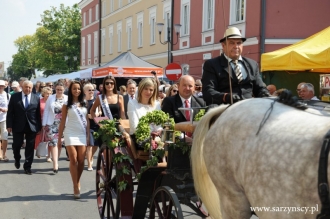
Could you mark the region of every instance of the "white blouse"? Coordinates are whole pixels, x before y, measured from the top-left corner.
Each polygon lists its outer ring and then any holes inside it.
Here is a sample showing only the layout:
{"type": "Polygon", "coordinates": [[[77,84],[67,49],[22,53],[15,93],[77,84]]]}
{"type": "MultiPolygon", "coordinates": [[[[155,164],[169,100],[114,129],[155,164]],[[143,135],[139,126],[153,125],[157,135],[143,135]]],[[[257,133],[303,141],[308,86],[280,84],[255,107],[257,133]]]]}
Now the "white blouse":
{"type": "Polygon", "coordinates": [[[130,131],[130,135],[134,134],[140,118],[143,116],[144,116],[149,112],[156,110],[161,110],[161,107],[159,102],[157,101],[155,102],[155,106],[140,104],[136,99],[132,99],[128,101],[127,112],[129,119],[130,131]]]}

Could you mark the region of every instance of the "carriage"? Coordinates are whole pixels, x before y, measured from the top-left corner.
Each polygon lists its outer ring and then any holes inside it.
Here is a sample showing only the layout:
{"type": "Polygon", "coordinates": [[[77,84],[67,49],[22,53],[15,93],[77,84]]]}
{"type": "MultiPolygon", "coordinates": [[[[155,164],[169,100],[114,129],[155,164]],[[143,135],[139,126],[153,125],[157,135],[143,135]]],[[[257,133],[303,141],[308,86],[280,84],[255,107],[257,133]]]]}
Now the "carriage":
{"type": "MultiPolygon", "coordinates": [[[[151,151],[138,150],[134,142],[130,140],[124,140],[124,144],[114,149],[108,146],[111,141],[101,147],[98,154],[96,169],[96,188],[97,202],[100,218],[165,218],[183,218],[181,204],[187,205],[200,217],[207,217],[207,213],[203,210],[201,201],[197,196],[195,192],[191,170],[189,153],[184,151],[178,147],[165,146],[165,157],[158,163],[141,171],[143,164],[150,161],[151,156],[151,151]],[[118,157],[119,153],[121,158],[118,157]]],[[[174,130],[193,133],[196,123],[185,122],[174,125],[174,130]]],[[[117,133],[119,138],[122,136],[121,132],[129,132],[128,120],[120,120],[116,128],[121,133],[117,133]]],[[[156,133],[150,133],[150,142],[155,139],[156,133]]],[[[167,134],[169,138],[173,138],[172,132],[169,136],[169,130],[166,130],[167,134]]]]}

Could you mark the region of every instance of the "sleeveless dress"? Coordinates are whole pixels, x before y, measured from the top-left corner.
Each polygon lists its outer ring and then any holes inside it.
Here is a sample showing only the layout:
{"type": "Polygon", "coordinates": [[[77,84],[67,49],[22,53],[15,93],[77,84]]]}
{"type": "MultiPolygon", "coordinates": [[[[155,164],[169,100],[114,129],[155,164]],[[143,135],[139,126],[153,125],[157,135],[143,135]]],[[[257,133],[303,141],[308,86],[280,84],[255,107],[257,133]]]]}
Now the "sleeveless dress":
{"type": "MultiPolygon", "coordinates": [[[[64,132],[64,141],[66,146],[86,146],[87,142],[86,141],[86,132],[79,120],[80,120],[72,108],[71,106],[69,109],[68,107],[67,117],[67,121],[66,126],[64,132]]],[[[85,107],[78,107],[82,114],[86,117],[87,113],[87,108],[85,107]]]]}
{"type": "MultiPolygon", "coordinates": [[[[113,104],[108,104],[113,118],[118,120],[119,118],[120,120],[120,116],[119,101],[119,95],[117,95],[117,103],[113,104]]],[[[102,115],[106,115],[105,114],[103,111],[103,110],[101,106],[102,114],[102,115]]]]}

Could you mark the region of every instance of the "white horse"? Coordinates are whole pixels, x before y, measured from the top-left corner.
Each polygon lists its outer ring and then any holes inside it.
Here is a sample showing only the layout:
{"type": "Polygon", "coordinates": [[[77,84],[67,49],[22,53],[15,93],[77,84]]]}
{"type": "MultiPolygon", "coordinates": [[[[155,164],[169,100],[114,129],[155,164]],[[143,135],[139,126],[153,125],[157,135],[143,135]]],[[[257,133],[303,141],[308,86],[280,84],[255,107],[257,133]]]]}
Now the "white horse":
{"type": "Polygon", "coordinates": [[[209,212],[211,217],[215,219],[249,219],[253,209],[260,219],[292,219],[315,218],[321,209],[321,203],[319,199],[317,187],[319,157],[324,137],[330,127],[330,117],[328,113],[310,109],[303,111],[277,102],[273,105],[273,109],[257,135],[261,123],[274,100],[256,98],[246,100],[236,103],[228,108],[224,105],[211,110],[204,116],[195,129],[191,158],[195,189],[209,212]]]}

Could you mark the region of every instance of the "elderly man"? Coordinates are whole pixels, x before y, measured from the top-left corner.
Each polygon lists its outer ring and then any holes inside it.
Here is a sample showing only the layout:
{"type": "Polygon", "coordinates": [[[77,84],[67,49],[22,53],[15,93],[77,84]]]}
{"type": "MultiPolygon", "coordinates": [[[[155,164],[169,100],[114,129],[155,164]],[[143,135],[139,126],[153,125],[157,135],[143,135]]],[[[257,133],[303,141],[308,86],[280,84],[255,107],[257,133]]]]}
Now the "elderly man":
{"type": "Polygon", "coordinates": [[[241,34],[239,30],[235,27],[231,27],[226,30],[224,36],[220,41],[223,49],[223,54],[215,58],[206,61],[203,68],[202,82],[203,86],[202,90],[204,99],[207,105],[216,104],[227,104],[234,103],[240,100],[255,97],[261,97],[270,96],[260,76],[258,64],[254,60],[241,56],[243,49],[243,43],[246,39],[241,34]]]}
{"type": "MultiPolygon", "coordinates": [[[[188,111],[182,111],[177,109],[183,107],[187,108],[194,107],[204,107],[205,103],[202,99],[197,97],[193,95],[195,88],[195,82],[194,78],[188,75],[185,75],[180,78],[178,85],[178,91],[179,91],[176,95],[168,97],[165,97],[162,103],[162,110],[166,113],[168,113],[171,118],[174,118],[175,123],[183,122],[186,121],[190,121],[190,112],[188,111]]],[[[194,110],[193,115],[193,119],[195,115],[200,111],[198,110],[194,110]]]]}
{"type": "Polygon", "coordinates": [[[23,166],[26,174],[30,175],[32,174],[31,169],[32,164],[34,155],[34,147],[36,134],[40,131],[41,127],[40,100],[40,99],[36,94],[32,93],[33,83],[30,81],[23,81],[23,91],[16,93],[12,95],[9,102],[6,120],[6,124],[8,132],[13,132],[13,143],[12,147],[14,155],[15,162],[15,166],[18,170],[20,167],[20,161],[21,157],[20,152],[21,146],[25,135],[26,140],[25,155],[25,161],[23,166]]]}
{"type": "Polygon", "coordinates": [[[130,99],[134,99],[136,98],[135,96],[137,84],[134,80],[130,79],[127,82],[126,86],[127,88],[127,94],[123,96],[124,100],[124,105],[126,118],[128,119],[127,110],[127,105],[130,99]]]}
{"type": "Polygon", "coordinates": [[[300,94],[301,88],[302,85],[306,83],[307,82],[302,82],[297,85],[297,90],[296,90],[299,98],[301,98],[300,94]]]}
{"type": "Polygon", "coordinates": [[[320,100],[315,96],[314,95],[314,86],[310,83],[305,83],[300,86],[300,98],[304,100],[320,100]]]}

